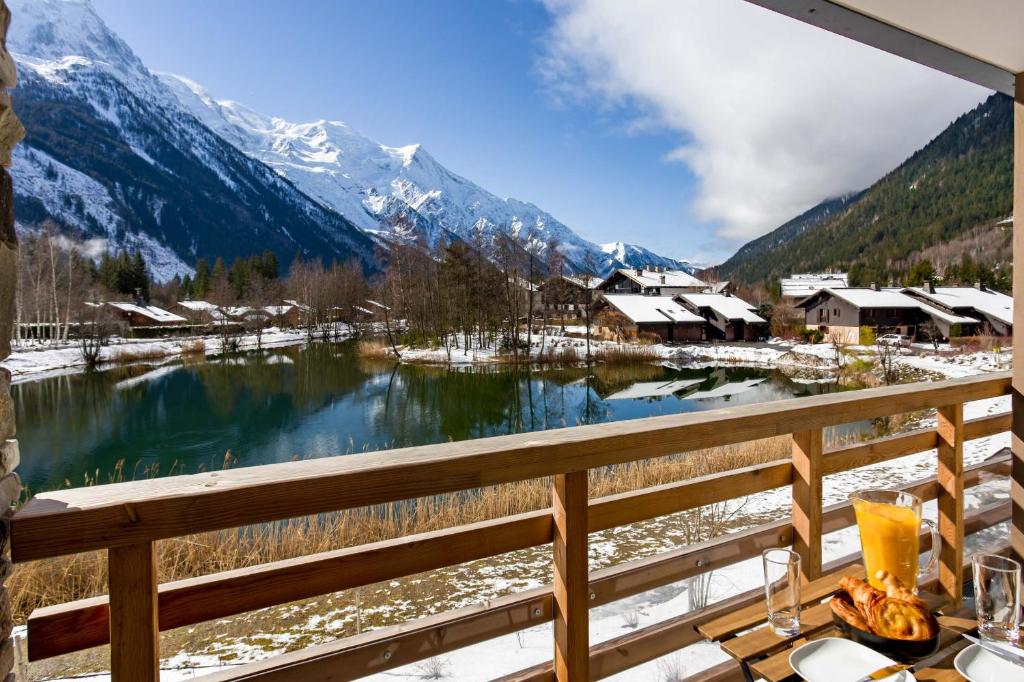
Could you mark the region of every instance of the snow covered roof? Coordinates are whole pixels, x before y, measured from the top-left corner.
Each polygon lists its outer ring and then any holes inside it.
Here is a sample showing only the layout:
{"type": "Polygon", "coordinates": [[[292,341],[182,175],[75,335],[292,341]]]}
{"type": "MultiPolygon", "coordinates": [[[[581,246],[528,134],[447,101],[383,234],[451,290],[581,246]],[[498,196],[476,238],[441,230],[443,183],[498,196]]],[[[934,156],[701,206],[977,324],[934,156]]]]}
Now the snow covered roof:
{"type": "Polygon", "coordinates": [[[883,288],[879,290],[871,288],[852,288],[826,287],[796,304],[801,308],[820,294],[829,293],[859,308],[919,308],[921,305],[919,301],[904,293],[898,288],[883,288]]]}
{"type": "Polygon", "coordinates": [[[357,305],[353,305],[353,309],[362,313],[369,315],[374,315],[375,313],[367,308],[357,305]]]}
{"type": "Polygon", "coordinates": [[[701,383],[705,379],[681,379],[672,381],[636,382],[627,388],[607,396],[606,400],[616,400],[645,398],[669,396],[701,383]]]}
{"type": "Polygon", "coordinates": [[[941,320],[949,324],[976,324],[980,321],[975,318],[949,313],[937,307],[928,304],[924,302],[919,302],[919,307],[927,314],[935,319],[941,320]]]}
{"type": "Polygon", "coordinates": [[[749,390],[763,383],[767,379],[760,378],[726,383],[706,391],[698,391],[686,397],[692,400],[699,400],[723,398],[738,394],[749,390]]]}
{"type": "Polygon", "coordinates": [[[187,309],[198,312],[208,312],[216,309],[217,307],[215,304],[199,300],[184,300],[178,301],[178,305],[187,309]]]}
{"type": "Polygon", "coordinates": [[[295,307],[291,305],[279,305],[275,306],[269,305],[262,309],[272,316],[278,316],[285,315],[295,307]]]}
{"type": "Polygon", "coordinates": [[[253,310],[251,307],[245,306],[238,306],[236,307],[221,307],[222,311],[227,315],[231,317],[243,317],[253,310]]]}
{"type": "Polygon", "coordinates": [[[132,303],[120,302],[107,302],[108,305],[124,312],[137,314],[162,323],[179,322],[184,323],[188,321],[185,318],[154,306],[140,306],[132,303]]]}
{"type": "Polygon", "coordinates": [[[619,268],[618,272],[644,287],[706,288],[707,284],[687,272],[680,270],[665,270],[660,272],[643,269],[627,268],[619,268]]]}
{"type": "Polygon", "coordinates": [[[1004,294],[986,289],[982,290],[974,287],[934,287],[934,294],[924,287],[915,287],[908,289],[916,295],[934,302],[946,308],[953,310],[969,308],[1007,324],[1013,324],[1013,298],[1004,294]]]}
{"type": "Polygon", "coordinates": [[[792,298],[805,298],[824,288],[848,288],[848,273],[803,273],[792,275],[788,278],[780,279],[781,296],[792,298]]]}
{"type": "Polygon", "coordinates": [[[722,293],[729,287],[731,283],[728,279],[724,281],[720,281],[712,282],[707,283],[708,292],[717,294],[722,293]]]}
{"type": "Polygon", "coordinates": [[[676,297],[696,307],[705,307],[710,308],[729,320],[741,320],[745,322],[762,324],[767,322],[754,312],[754,307],[736,296],[711,293],[702,293],[700,294],[681,294],[676,297]]]}
{"type": "Polygon", "coordinates": [[[605,300],[634,323],[703,323],[704,319],[686,309],[670,296],[648,296],[631,294],[621,295],[603,295],[605,300]]]}
{"type": "Polygon", "coordinates": [[[585,287],[589,289],[596,289],[604,280],[599,277],[589,277],[587,282],[585,285],[583,277],[562,275],[563,279],[578,287],[585,287]]]}
{"type": "Polygon", "coordinates": [[[284,303],[292,306],[304,311],[308,311],[310,307],[297,301],[289,299],[285,299],[284,303]]]}

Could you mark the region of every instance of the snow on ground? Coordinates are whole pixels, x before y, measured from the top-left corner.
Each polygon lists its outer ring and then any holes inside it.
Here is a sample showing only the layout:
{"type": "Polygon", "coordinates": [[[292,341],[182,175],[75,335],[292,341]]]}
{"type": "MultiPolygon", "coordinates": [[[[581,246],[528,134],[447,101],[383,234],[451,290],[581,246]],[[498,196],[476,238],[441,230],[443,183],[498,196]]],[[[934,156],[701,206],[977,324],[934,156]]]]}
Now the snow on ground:
{"type": "MultiPolygon", "coordinates": [[[[53,375],[85,370],[86,363],[77,343],[69,343],[61,346],[25,344],[15,347],[14,352],[0,364],[11,372],[13,383],[38,379],[53,375]]],[[[150,340],[113,339],[101,352],[101,361],[105,363],[124,361],[144,357],[150,359],[162,357],[173,358],[181,356],[190,344],[202,341],[207,355],[221,353],[221,338],[214,336],[197,338],[150,340]]],[[[271,328],[264,331],[261,343],[263,349],[304,343],[307,339],[306,332],[271,328]]],[[[258,346],[255,335],[246,335],[239,338],[239,350],[252,350],[258,346]]]]}
{"type": "MultiPolygon", "coordinates": [[[[372,680],[418,680],[428,678],[474,681],[492,679],[551,659],[551,625],[547,624],[471,646],[433,659],[372,676],[372,680]]],[[[701,604],[700,583],[690,579],[594,609],[591,613],[591,642],[601,642],[691,611],[701,604]]],[[[828,344],[796,345],[775,341],[764,344],[715,344],[649,347],[660,357],[677,364],[730,363],[775,366],[829,367],[834,351],[828,344]]],[[[936,454],[933,450],[825,478],[823,504],[828,505],[846,500],[851,491],[868,487],[893,487],[936,474],[936,454]]],[[[614,676],[615,680],[680,679],[728,659],[715,645],[700,643],[614,676]]],[[[1007,369],[1009,356],[983,352],[953,356],[917,355],[904,351],[898,362],[953,378],[1007,369]]],[[[787,517],[791,503],[789,488],[770,491],[729,503],[740,522],[731,532],[787,517]]],[[[707,579],[707,605],[745,591],[759,588],[764,583],[759,558],[713,571],[707,579]]],[[[179,653],[163,661],[162,680],[189,680],[226,666],[216,656],[179,653]]],[[[636,529],[616,529],[591,536],[591,560],[614,559],[620,542],[636,543],[636,529]]],[[[257,660],[284,651],[293,635],[270,632],[259,635],[272,645],[256,649],[240,645],[226,649],[237,656],[230,665],[257,660]]],[[[824,537],[822,554],[827,561],[859,552],[858,532],[854,526],[824,537]]],[[[1009,434],[1003,433],[965,443],[964,458],[967,465],[978,463],[1010,445],[1009,434]]],[[[1010,485],[1003,477],[969,489],[966,500],[967,510],[1008,498],[1010,485]]],[[[1007,411],[1011,408],[1008,396],[965,404],[965,420],[1007,411]]],[[[653,526],[644,529],[646,545],[653,553],[676,547],[669,526],[653,526]]],[[[452,351],[452,363],[494,362],[494,351],[460,352],[452,351]]],[[[585,340],[551,335],[545,341],[545,346],[585,352],[585,340]]],[[[447,362],[447,352],[439,350],[446,357],[439,359],[437,350],[403,351],[403,360],[447,362]]],[[[509,576],[497,571],[482,580],[495,584],[475,586],[494,593],[509,576]]],[[[270,343],[299,342],[302,336],[277,332],[270,343]]],[[[921,417],[911,428],[935,426],[935,416],[921,417]]],[[[985,533],[980,541],[991,541],[1006,529],[998,526],[985,533]]],[[[533,578],[515,583],[516,590],[541,586],[533,578]]],[[[109,681],[109,674],[74,677],[78,680],[109,681]]],[[[935,502],[926,505],[925,517],[936,518],[935,502]]],[[[46,362],[25,362],[28,368],[46,366],[46,362]]],[[[867,355],[873,348],[858,348],[854,351],[867,355]]],[[[308,628],[315,631],[318,624],[310,620],[308,628]]],[[[163,371],[157,366],[149,375],[163,371]]],[[[40,351],[53,354],[68,351],[40,351]]]]}

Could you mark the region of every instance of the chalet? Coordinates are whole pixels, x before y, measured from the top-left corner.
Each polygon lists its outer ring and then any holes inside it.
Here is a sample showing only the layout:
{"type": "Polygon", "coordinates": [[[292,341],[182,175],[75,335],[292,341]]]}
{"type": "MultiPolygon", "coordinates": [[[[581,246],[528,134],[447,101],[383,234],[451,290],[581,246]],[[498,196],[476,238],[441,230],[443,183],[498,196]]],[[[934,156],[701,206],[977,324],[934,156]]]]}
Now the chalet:
{"type": "Polygon", "coordinates": [[[176,306],[181,309],[181,313],[192,325],[205,325],[216,321],[222,317],[218,307],[214,304],[206,301],[196,300],[185,300],[177,302],[176,306]]]}
{"type": "Polygon", "coordinates": [[[295,327],[300,325],[301,321],[300,311],[294,306],[286,304],[282,305],[269,305],[262,308],[267,314],[270,321],[274,326],[281,327],[295,327]]]}
{"type": "Polygon", "coordinates": [[[972,333],[999,336],[1012,336],[1013,318],[1013,297],[988,289],[979,283],[974,287],[936,287],[930,281],[922,287],[913,287],[903,290],[906,294],[954,316],[974,319],[974,325],[963,325],[960,329],[946,330],[944,336],[960,336],[972,333]]]}
{"type": "Polygon", "coordinates": [[[685,307],[707,321],[706,337],[710,339],[719,339],[727,341],[754,341],[768,337],[768,322],[757,314],[754,306],[731,294],[707,293],[697,294],[682,294],[675,297],[685,307]]]}
{"type": "Polygon", "coordinates": [[[173,327],[187,325],[189,321],[183,317],[154,306],[123,302],[108,302],[104,304],[115,311],[131,328],[146,327],[173,327]]]}
{"type": "Polygon", "coordinates": [[[801,301],[825,288],[848,288],[848,273],[833,273],[827,272],[825,273],[807,273],[793,274],[788,278],[780,279],[780,295],[783,300],[793,303],[801,301]]]}
{"type": "Polygon", "coordinates": [[[550,314],[581,317],[584,305],[588,302],[596,301],[598,289],[603,282],[602,278],[563,275],[559,275],[541,283],[539,287],[543,309],[550,314]]]}
{"type": "Polygon", "coordinates": [[[842,343],[861,343],[861,327],[871,328],[876,334],[896,333],[917,337],[921,325],[934,323],[942,335],[947,336],[956,326],[977,324],[977,319],[949,313],[914,297],[908,295],[898,288],[876,288],[825,288],[797,303],[796,307],[804,310],[806,327],[821,329],[827,336],[836,338],[842,343]]]}
{"type": "Polygon", "coordinates": [[[638,294],[654,296],[673,296],[678,294],[702,292],[708,290],[708,284],[682,270],[631,268],[625,268],[614,271],[598,288],[605,294],[638,294]]]}
{"type": "Polygon", "coordinates": [[[618,337],[636,337],[642,334],[650,334],[656,336],[663,342],[676,342],[699,341],[704,337],[705,319],[688,310],[670,296],[640,296],[632,294],[604,294],[598,304],[597,323],[603,334],[618,337]]]}

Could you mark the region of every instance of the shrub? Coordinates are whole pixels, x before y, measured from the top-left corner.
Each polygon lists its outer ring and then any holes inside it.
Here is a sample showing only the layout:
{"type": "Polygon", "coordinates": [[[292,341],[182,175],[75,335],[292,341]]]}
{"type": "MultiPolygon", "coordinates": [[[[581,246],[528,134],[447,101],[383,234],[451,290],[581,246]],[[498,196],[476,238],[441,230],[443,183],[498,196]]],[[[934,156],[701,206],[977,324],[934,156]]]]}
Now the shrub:
{"type": "Polygon", "coordinates": [[[860,345],[869,346],[875,345],[876,341],[876,335],[874,329],[868,326],[861,326],[859,333],[859,341],[860,345]]]}

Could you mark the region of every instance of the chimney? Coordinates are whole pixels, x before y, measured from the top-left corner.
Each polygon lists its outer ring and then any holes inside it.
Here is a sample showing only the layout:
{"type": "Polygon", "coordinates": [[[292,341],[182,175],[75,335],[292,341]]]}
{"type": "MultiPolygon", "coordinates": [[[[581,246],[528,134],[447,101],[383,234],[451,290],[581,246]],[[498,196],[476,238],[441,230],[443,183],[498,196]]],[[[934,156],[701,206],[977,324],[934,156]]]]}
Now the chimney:
{"type": "Polygon", "coordinates": [[[642,276],[643,272],[643,268],[641,267],[634,268],[636,276],[642,276]]]}
{"type": "Polygon", "coordinates": [[[661,284],[665,284],[666,280],[666,278],[664,274],[662,274],[659,279],[661,284]]]}
{"type": "Polygon", "coordinates": [[[986,288],[981,281],[976,281],[973,287],[980,291],[984,291],[987,289],[986,288]]]}
{"type": "Polygon", "coordinates": [[[935,290],[934,281],[930,278],[924,280],[924,288],[927,293],[932,294],[936,294],[935,290]]]}
{"type": "Polygon", "coordinates": [[[135,288],[134,292],[136,305],[143,307],[147,306],[144,299],[143,300],[141,288],[135,288]]]}
{"type": "Polygon", "coordinates": [[[875,291],[881,291],[881,289],[880,285],[876,282],[872,282],[870,286],[871,289],[875,291]]]}

